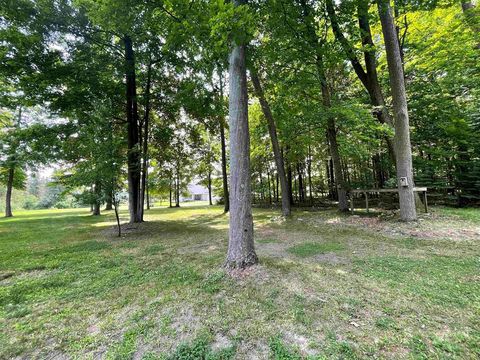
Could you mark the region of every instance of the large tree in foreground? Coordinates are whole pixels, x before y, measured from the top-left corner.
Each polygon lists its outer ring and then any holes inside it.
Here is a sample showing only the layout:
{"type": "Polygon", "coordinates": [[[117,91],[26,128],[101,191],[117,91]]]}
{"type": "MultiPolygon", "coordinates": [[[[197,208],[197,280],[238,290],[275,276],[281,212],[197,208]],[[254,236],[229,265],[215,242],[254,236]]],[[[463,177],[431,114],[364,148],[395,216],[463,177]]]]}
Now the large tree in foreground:
{"type": "Polygon", "coordinates": [[[390,4],[390,0],[377,0],[379,15],[381,22],[385,45],[393,103],[394,116],[395,120],[395,136],[396,162],[400,208],[400,216],[403,221],[411,221],[417,218],[415,206],[412,155],[410,137],[409,120],[403,67],[397,34],[390,4]]]}
{"type": "MultiPolygon", "coordinates": [[[[246,70],[246,52],[245,37],[236,35],[229,57],[229,114],[230,136],[230,171],[231,175],[230,194],[230,222],[228,252],[225,266],[232,269],[237,268],[244,268],[258,262],[254,247],[253,226],[253,220],[251,208],[250,162],[250,145],[248,119],[248,96],[246,70]]],[[[245,4],[245,0],[233,0],[236,7],[245,4]]]]}

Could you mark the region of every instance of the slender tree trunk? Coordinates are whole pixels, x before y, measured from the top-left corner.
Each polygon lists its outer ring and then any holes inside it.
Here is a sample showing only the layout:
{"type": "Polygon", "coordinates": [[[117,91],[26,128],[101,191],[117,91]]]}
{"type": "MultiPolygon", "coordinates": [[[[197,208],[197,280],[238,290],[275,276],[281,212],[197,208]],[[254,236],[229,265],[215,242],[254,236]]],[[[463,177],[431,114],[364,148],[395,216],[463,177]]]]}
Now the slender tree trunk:
{"type": "MultiPolygon", "coordinates": [[[[333,199],[333,185],[331,180],[330,171],[330,162],[331,161],[327,160],[325,162],[326,178],[328,190],[328,197],[331,199],[333,199]]],[[[328,141],[328,136],[327,138],[327,143],[328,141]]]]}
{"type": "Polygon", "coordinates": [[[308,151],[308,155],[307,172],[308,180],[309,192],[310,204],[313,205],[313,192],[312,175],[312,171],[311,167],[312,161],[311,148],[309,144],[308,151]]]}
{"type": "Polygon", "coordinates": [[[328,121],[328,127],[327,131],[329,143],[330,152],[333,166],[333,170],[335,177],[335,182],[337,191],[338,201],[338,206],[340,211],[345,212],[349,210],[348,203],[346,195],[346,187],[341,166],[341,161],[338,148],[336,133],[335,124],[331,117],[328,121]]]}
{"type": "Polygon", "coordinates": [[[171,176],[170,175],[169,191],[169,207],[172,208],[172,183],[173,181],[171,176]]]}
{"type": "Polygon", "coordinates": [[[13,188],[14,176],[15,170],[13,166],[11,166],[8,172],[8,173],[6,196],[5,217],[12,217],[13,215],[12,211],[11,202],[13,188]]]}
{"type": "Polygon", "coordinates": [[[407,101],[405,88],[403,68],[400,55],[400,51],[390,4],[388,0],[377,0],[379,13],[385,45],[393,103],[395,122],[395,136],[396,158],[398,185],[400,204],[400,216],[403,221],[411,221],[417,218],[415,205],[412,157],[410,138],[409,121],[407,101]]]}
{"type": "MultiPolygon", "coordinates": [[[[277,171],[275,178],[275,201],[278,202],[279,200],[279,182],[280,182],[278,173],[277,171]]],[[[287,194],[288,192],[288,183],[287,185],[287,194]]],[[[289,202],[290,204],[290,199],[289,202]]]]}
{"type": "Polygon", "coordinates": [[[254,174],[251,176],[253,177],[253,181],[251,185],[252,195],[252,203],[254,204],[258,203],[256,201],[256,179],[254,174]]]}
{"type": "Polygon", "coordinates": [[[272,173],[271,175],[272,187],[272,202],[275,202],[276,200],[276,173],[272,173]]]}
{"type": "Polygon", "coordinates": [[[112,200],[114,208],[117,225],[118,233],[118,237],[121,237],[121,227],[119,215],[118,208],[118,201],[114,192],[112,192],[112,200]]]}
{"type": "Polygon", "coordinates": [[[297,166],[298,182],[299,195],[299,199],[301,203],[304,203],[305,200],[304,195],[304,189],[302,173],[300,164],[301,163],[297,162],[297,166]]]}
{"type": "Polygon", "coordinates": [[[176,195],[175,193],[176,202],[175,207],[180,207],[180,171],[178,167],[177,166],[176,179],[176,195]]]}
{"type": "Polygon", "coordinates": [[[139,131],[138,126],[138,110],[136,89],[135,60],[132,42],[131,38],[127,35],[123,37],[125,49],[126,83],[126,100],[127,105],[126,109],[127,121],[128,143],[128,187],[129,199],[130,223],[142,222],[138,213],[140,180],[139,131]]]}
{"type": "Polygon", "coordinates": [[[272,202],[272,198],[271,181],[270,172],[271,171],[267,170],[267,176],[268,192],[269,203],[271,206],[272,202]]]}
{"type": "Polygon", "coordinates": [[[151,206],[150,205],[150,201],[149,186],[148,169],[148,165],[147,163],[146,176],[146,184],[145,182],[146,190],[146,206],[147,210],[150,210],[151,206]]]}
{"type": "MultiPolygon", "coordinates": [[[[257,263],[258,259],[254,247],[253,220],[251,209],[250,146],[248,119],[248,97],[246,71],[246,46],[234,44],[229,57],[229,77],[230,81],[229,102],[230,148],[230,167],[231,175],[230,204],[230,221],[228,250],[225,265],[228,269],[237,268],[244,268],[257,263]]],[[[235,6],[245,4],[244,0],[234,0],[235,6]]]]}
{"type": "Polygon", "coordinates": [[[287,168],[287,174],[288,188],[289,196],[290,206],[294,205],[293,186],[293,176],[292,171],[291,164],[289,161],[287,168]]]}
{"type": "MultiPolygon", "coordinates": [[[[221,156],[222,178],[223,182],[224,204],[224,211],[225,213],[229,212],[230,207],[229,190],[228,185],[227,162],[226,150],[225,127],[225,119],[224,115],[222,111],[220,121],[220,128],[221,150],[221,156]]],[[[220,80],[220,95],[222,103],[223,104],[223,82],[222,74],[220,72],[219,76],[220,80]]],[[[222,110],[224,109],[222,104],[222,110]]]]}
{"type": "Polygon", "coordinates": [[[266,99],[259,78],[254,68],[250,72],[251,77],[255,90],[257,96],[260,102],[263,113],[267,121],[277,171],[281,186],[282,196],[282,214],[285,216],[290,216],[291,212],[291,206],[289,196],[288,186],[285,171],[283,155],[280,149],[277,133],[276,125],[269,105],[266,99]]]}
{"type": "Polygon", "coordinates": [[[152,62],[150,61],[147,71],[147,80],[145,92],[145,110],[143,122],[144,129],[143,130],[142,153],[141,181],[141,185],[140,198],[138,204],[138,216],[140,221],[144,222],[144,207],[146,190],[146,186],[148,166],[148,144],[149,132],[150,110],[150,97],[151,89],[152,67],[152,62]]]}
{"type": "Polygon", "coordinates": [[[209,205],[213,205],[212,200],[212,184],[211,175],[211,171],[209,171],[208,174],[208,184],[209,200],[209,205]]]}
{"type": "MultiPolygon", "coordinates": [[[[329,174],[331,187],[332,199],[334,200],[338,200],[338,196],[337,195],[335,178],[334,173],[333,161],[332,158],[330,158],[329,163],[329,174]]],[[[328,141],[328,135],[327,137],[327,143],[328,141]]]]}
{"type": "MultiPolygon", "coordinates": [[[[341,212],[346,212],[349,210],[347,198],[346,187],[339,150],[338,148],[336,127],[334,118],[330,115],[327,121],[327,134],[333,170],[335,177],[335,182],[338,201],[338,207],[341,212]]],[[[328,109],[331,105],[330,94],[323,74],[323,66],[320,64],[320,77],[323,79],[322,84],[322,91],[323,105],[328,109]]]]}
{"type": "Polygon", "coordinates": [[[264,187],[262,173],[261,168],[259,171],[260,190],[260,196],[261,202],[263,202],[265,198],[264,191],[264,187]]]}

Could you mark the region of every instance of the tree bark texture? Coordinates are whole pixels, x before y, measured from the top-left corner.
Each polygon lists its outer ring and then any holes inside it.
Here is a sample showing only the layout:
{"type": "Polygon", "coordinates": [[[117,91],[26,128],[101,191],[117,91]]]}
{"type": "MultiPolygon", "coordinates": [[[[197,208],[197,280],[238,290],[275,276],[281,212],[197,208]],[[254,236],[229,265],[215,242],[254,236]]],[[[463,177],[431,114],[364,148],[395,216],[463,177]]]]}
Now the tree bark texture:
{"type": "Polygon", "coordinates": [[[389,0],[377,0],[379,15],[381,22],[385,45],[393,103],[394,116],[395,120],[395,135],[396,161],[399,197],[400,203],[400,216],[403,221],[409,221],[416,220],[417,216],[415,206],[413,170],[408,110],[403,69],[393,16],[389,0]],[[402,185],[400,180],[405,177],[407,184],[402,185]]]}
{"type": "MultiPolygon", "coordinates": [[[[253,220],[251,209],[250,146],[248,119],[248,97],[246,71],[246,46],[234,44],[229,57],[229,114],[230,136],[230,169],[231,175],[230,198],[230,219],[228,251],[225,266],[230,269],[248,267],[258,262],[254,247],[253,220]]],[[[244,0],[234,0],[235,6],[243,4],[244,0]]]]}

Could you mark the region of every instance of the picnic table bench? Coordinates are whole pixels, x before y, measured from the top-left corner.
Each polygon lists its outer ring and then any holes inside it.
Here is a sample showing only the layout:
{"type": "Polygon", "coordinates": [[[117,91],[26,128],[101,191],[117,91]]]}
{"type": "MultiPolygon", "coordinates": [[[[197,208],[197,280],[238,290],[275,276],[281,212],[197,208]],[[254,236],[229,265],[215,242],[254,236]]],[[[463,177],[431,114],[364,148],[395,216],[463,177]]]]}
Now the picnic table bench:
{"type": "MultiPolygon", "coordinates": [[[[365,197],[366,207],[366,211],[369,212],[369,208],[368,195],[370,193],[398,193],[398,189],[353,189],[349,191],[350,193],[351,212],[354,213],[354,194],[358,194],[363,193],[365,197]]],[[[415,192],[419,192],[423,193],[424,205],[425,213],[428,213],[427,191],[427,187],[416,187],[412,189],[415,192]]]]}

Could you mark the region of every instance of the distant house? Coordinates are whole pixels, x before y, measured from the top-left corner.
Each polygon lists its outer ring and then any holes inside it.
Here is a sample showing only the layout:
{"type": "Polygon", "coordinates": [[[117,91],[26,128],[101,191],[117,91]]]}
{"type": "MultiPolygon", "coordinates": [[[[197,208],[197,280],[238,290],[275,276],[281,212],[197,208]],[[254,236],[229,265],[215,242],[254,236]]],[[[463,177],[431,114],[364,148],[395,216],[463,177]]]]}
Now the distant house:
{"type": "MultiPolygon", "coordinates": [[[[187,186],[187,191],[180,196],[180,202],[199,201],[208,201],[209,199],[209,195],[208,188],[198,184],[197,184],[192,183],[187,186]]],[[[212,201],[214,202],[218,200],[218,196],[216,198],[212,192],[212,201]]],[[[213,188],[212,191],[213,193],[213,188]]]]}

